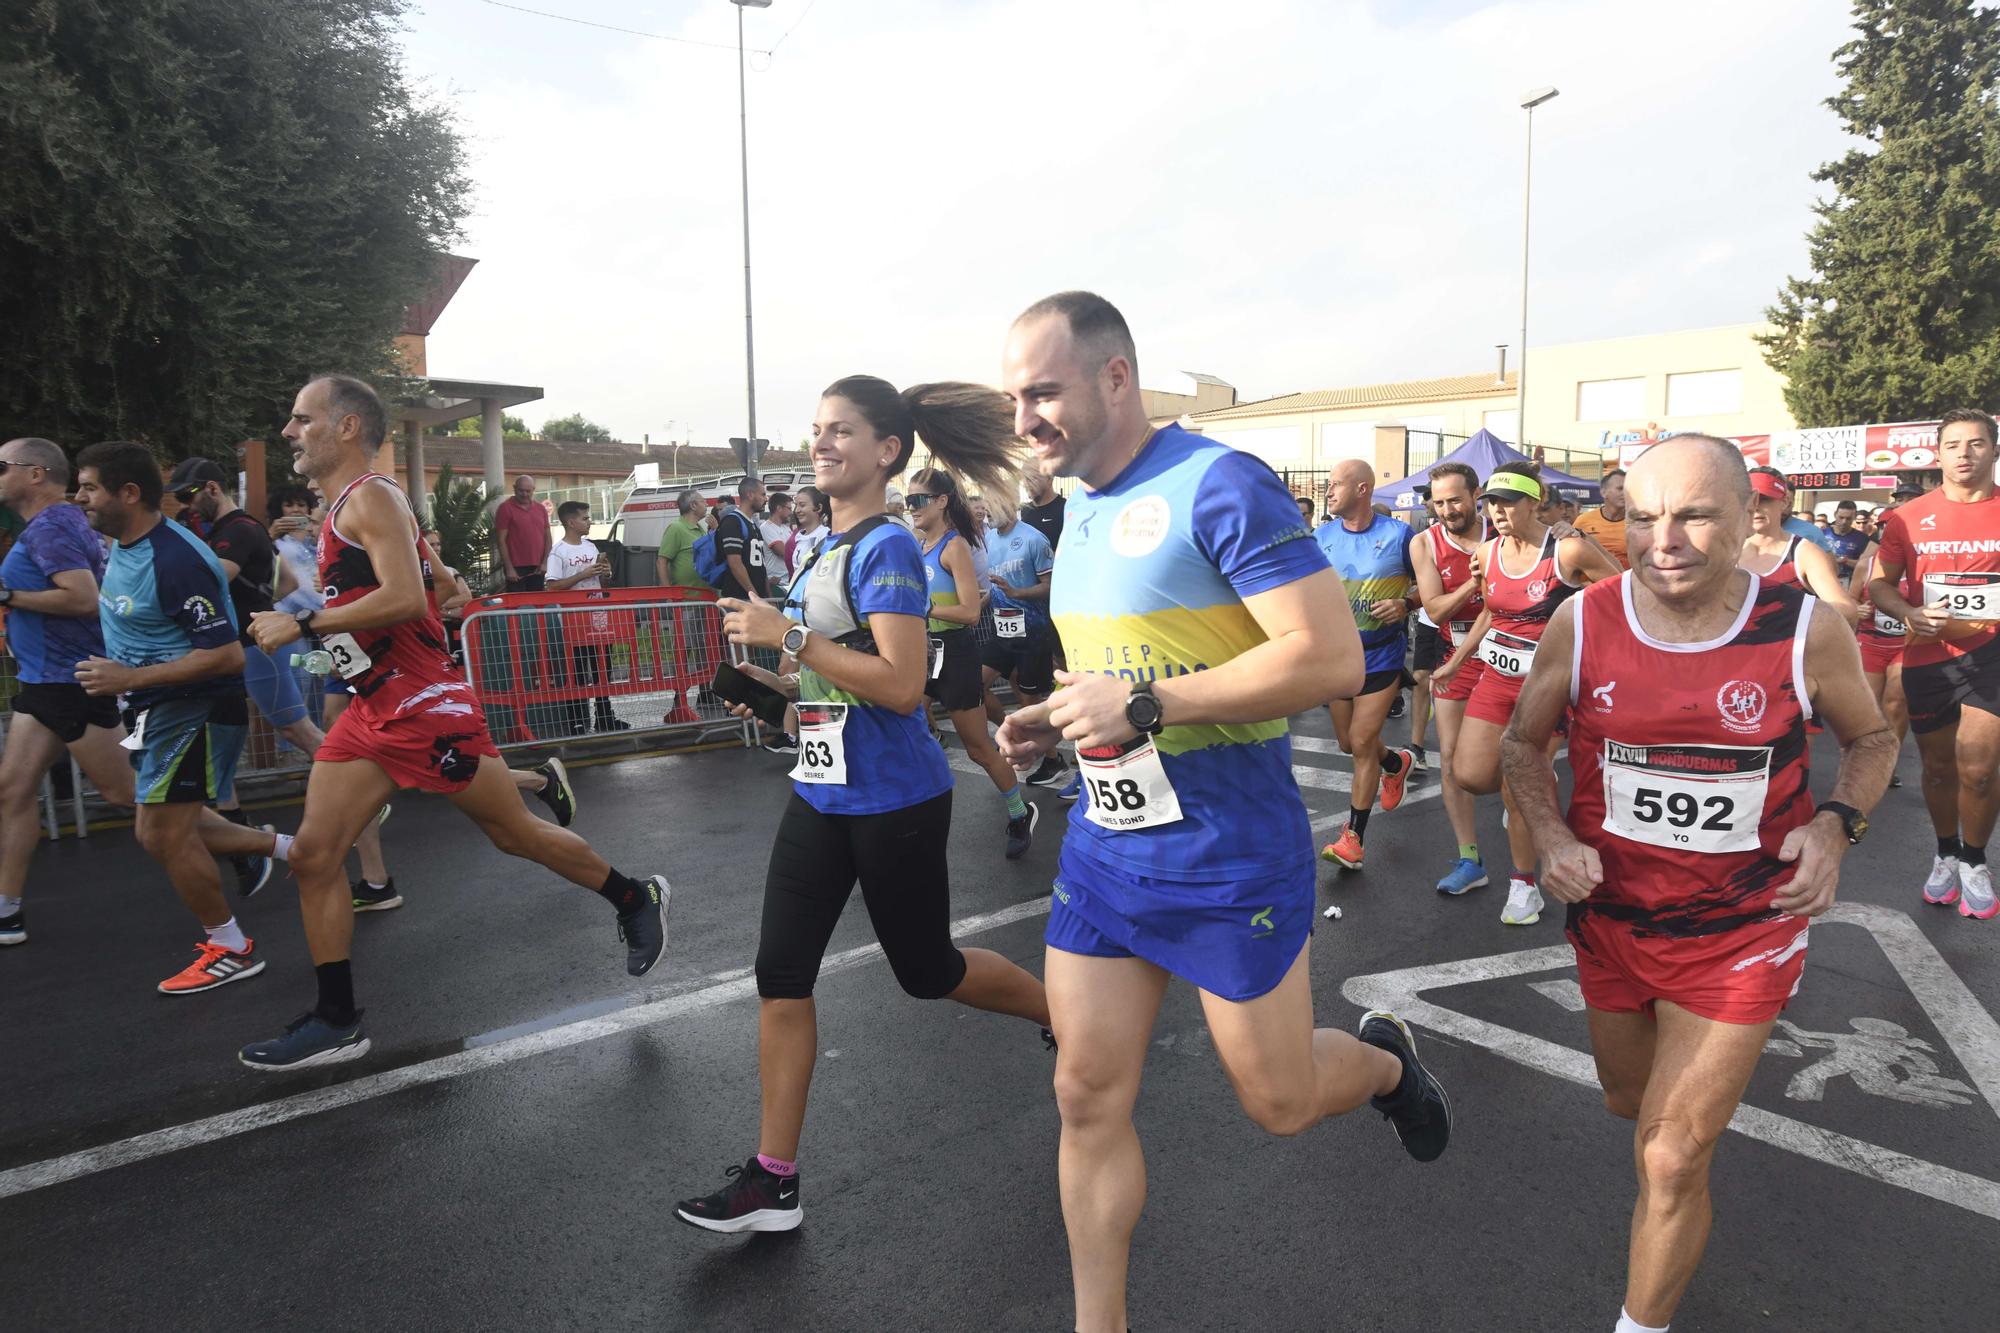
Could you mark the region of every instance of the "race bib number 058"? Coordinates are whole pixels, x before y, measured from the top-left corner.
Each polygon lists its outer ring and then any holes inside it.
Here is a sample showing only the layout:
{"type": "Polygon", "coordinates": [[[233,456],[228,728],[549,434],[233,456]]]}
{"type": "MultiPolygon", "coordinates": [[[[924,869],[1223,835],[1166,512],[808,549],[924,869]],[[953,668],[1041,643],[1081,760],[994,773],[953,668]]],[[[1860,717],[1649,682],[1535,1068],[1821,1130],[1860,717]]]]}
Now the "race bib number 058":
{"type": "Polygon", "coordinates": [[[1492,669],[1502,675],[1517,678],[1526,676],[1531,669],[1537,645],[1535,641],[1489,629],[1480,646],[1479,657],[1492,669]]]}
{"type": "Polygon", "coordinates": [[[1088,820],[1105,829],[1119,832],[1136,831],[1178,822],[1184,818],[1152,737],[1139,736],[1121,746],[1078,752],[1088,820]]]}
{"type": "Polygon", "coordinates": [[[1923,582],[1926,606],[1945,608],[1952,619],[1981,620],[2000,620],[2000,573],[1978,572],[1945,572],[1924,575],[1923,582]]]}
{"type": "Polygon", "coordinates": [[[1606,831],[1622,838],[1660,848],[1711,854],[1756,851],[1760,845],[1759,833],[1768,787],[1771,756],[1770,747],[1690,746],[1633,746],[1606,740],[1603,763],[1606,831]]]}

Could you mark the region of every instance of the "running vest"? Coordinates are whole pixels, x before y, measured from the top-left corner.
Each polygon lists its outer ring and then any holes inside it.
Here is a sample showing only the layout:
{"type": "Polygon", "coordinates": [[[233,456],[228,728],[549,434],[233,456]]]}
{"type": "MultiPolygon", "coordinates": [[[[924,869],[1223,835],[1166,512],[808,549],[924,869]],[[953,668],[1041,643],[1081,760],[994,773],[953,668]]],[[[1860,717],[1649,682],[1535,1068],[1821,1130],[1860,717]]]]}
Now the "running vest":
{"type": "Polygon", "coordinates": [[[1756,575],[1764,584],[1790,586],[1802,592],[1806,590],[1796,566],[1796,557],[1802,538],[1794,535],[1790,539],[1785,549],[1772,569],[1767,572],[1748,571],[1756,575]]]}
{"type": "MultiPolygon", "coordinates": [[[[930,605],[934,607],[959,605],[956,581],[945,565],[944,557],[945,549],[953,539],[959,536],[955,528],[947,527],[937,544],[923,552],[930,605]]],[[[960,630],[968,627],[958,623],[931,618],[926,622],[930,634],[940,634],[960,630]]]]}
{"type": "MultiPolygon", "coordinates": [[[[424,584],[427,608],[422,617],[388,626],[320,636],[322,644],[335,656],[336,670],[353,688],[358,700],[379,712],[404,713],[422,702],[461,694],[470,705],[470,688],[450,656],[438,613],[431,567],[413,514],[409,516],[410,535],[424,584]],[[344,661],[359,667],[357,674],[350,675],[344,661]]],[[[402,490],[388,477],[370,471],[349,484],[329,506],[318,545],[318,572],[327,609],[343,606],[381,587],[367,550],[343,535],[337,524],[347,498],[362,484],[373,481],[389,486],[409,513],[402,490]]]]}
{"type": "Polygon", "coordinates": [[[1575,783],[1566,821],[1577,837],[1600,853],[1605,879],[1573,912],[1598,912],[1644,935],[1679,938],[1710,935],[1784,916],[1771,905],[1775,891],[1792,878],[1793,866],[1775,858],[1786,835],[1812,819],[1806,726],[1811,714],[1803,667],[1807,632],[1816,598],[1749,574],[1749,591],[1735,623],[1718,640],[1673,645],[1650,638],[1640,626],[1633,602],[1633,574],[1590,586],[1577,600],[1568,748],[1575,783]]]}
{"type": "MultiPolygon", "coordinates": [[[[1450,537],[1441,523],[1435,523],[1424,530],[1445,594],[1454,593],[1471,579],[1472,552],[1460,547],[1450,537]]],[[[1454,647],[1469,631],[1486,604],[1476,592],[1472,599],[1455,615],[1450,624],[1438,626],[1446,649],[1454,647]]]]}
{"type": "Polygon", "coordinates": [[[1873,639],[1903,641],[1907,635],[1907,627],[1903,622],[1875,609],[1872,602],[1872,596],[1865,590],[1874,577],[1879,557],[1871,555],[1867,559],[1863,593],[1860,605],[1861,617],[1856,630],[1858,638],[1865,640],[1873,639]]]}
{"type": "Polygon", "coordinates": [[[1886,517],[1877,560],[1900,564],[1905,572],[1900,590],[1911,603],[1949,607],[1952,618],[1941,637],[1911,637],[1906,648],[1905,667],[1921,667],[1955,659],[1994,642],[2000,621],[2000,495],[1978,502],[1951,502],[1940,488],[1894,509],[1886,517]]]}

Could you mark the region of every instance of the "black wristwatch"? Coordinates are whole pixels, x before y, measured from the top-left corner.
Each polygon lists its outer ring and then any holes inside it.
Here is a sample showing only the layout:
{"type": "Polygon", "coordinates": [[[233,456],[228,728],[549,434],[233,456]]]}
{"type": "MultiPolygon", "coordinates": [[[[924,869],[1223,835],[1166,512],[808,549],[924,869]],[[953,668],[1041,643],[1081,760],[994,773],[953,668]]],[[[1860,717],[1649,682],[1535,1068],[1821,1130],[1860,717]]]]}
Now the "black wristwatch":
{"type": "Polygon", "coordinates": [[[1134,684],[1127,700],[1125,711],[1128,722],[1142,735],[1157,736],[1163,728],[1163,707],[1154,692],[1151,681],[1142,681],[1134,684]]]}
{"type": "Polygon", "coordinates": [[[294,613],[294,618],[302,636],[308,637],[312,635],[311,624],[316,615],[316,609],[304,609],[294,613]]]}
{"type": "Polygon", "coordinates": [[[0,606],[6,606],[11,604],[14,598],[14,590],[7,588],[0,588],[0,606]]]}
{"type": "Polygon", "coordinates": [[[1829,812],[1836,814],[1842,821],[1850,845],[1859,844],[1867,834],[1869,827],[1867,817],[1854,807],[1839,802],[1827,801],[1816,807],[1815,814],[1829,812]]]}

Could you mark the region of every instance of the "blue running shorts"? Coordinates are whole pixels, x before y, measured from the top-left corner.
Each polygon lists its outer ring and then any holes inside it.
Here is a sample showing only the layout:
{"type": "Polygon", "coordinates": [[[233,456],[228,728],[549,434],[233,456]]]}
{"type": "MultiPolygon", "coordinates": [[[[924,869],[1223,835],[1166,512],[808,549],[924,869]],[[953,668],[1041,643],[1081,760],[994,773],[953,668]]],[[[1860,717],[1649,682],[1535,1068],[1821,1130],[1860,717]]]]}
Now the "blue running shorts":
{"type": "MultiPolygon", "coordinates": [[[[274,729],[281,729],[305,718],[307,712],[294,671],[287,665],[282,666],[272,656],[253,644],[244,644],[244,677],[246,690],[257,709],[274,729]]],[[[284,651],[288,659],[292,650],[288,647],[284,651]]]]}
{"type": "Polygon", "coordinates": [[[210,803],[226,799],[233,793],[233,777],[249,730],[242,696],[231,698],[174,699],[154,703],[137,716],[144,722],[140,745],[132,755],[137,801],[142,804],[210,803]]]}

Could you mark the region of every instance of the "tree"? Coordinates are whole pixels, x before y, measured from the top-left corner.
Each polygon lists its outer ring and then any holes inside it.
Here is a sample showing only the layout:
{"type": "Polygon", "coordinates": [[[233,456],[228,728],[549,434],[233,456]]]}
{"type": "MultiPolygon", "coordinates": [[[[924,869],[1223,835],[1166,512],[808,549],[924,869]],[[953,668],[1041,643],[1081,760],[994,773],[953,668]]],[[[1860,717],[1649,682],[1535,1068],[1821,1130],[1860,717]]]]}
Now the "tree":
{"type": "Polygon", "coordinates": [[[1819,219],[1808,236],[1812,276],[1789,279],[1768,315],[1777,330],[1763,339],[1767,362],[1787,377],[1787,404],[1802,427],[1922,419],[1954,405],[1990,405],[2000,400],[2000,100],[2000,13],[1969,0],[1856,0],[1853,10],[1857,35],[1834,53],[1846,87],[1827,102],[1849,132],[1865,142],[1813,174],[1834,193],[1814,206],[1819,219]]]}
{"type": "Polygon", "coordinates": [[[431,282],[440,251],[457,237],[467,204],[462,148],[449,113],[404,83],[394,35],[405,0],[16,0],[0,9],[0,271],[0,435],[41,434],[69,443],[116,437],[145,439],[172,454],[225,454],[242,438],[275,436],[297,388],[316,370],[346,370],[398,389],[394,341],[406,305],[431,282]]]}
{"type": "Polygon", "coordinates": [[[430,511],[439,553],[447,565],[460,571],[477,592],[481,573],[487,569],[493,539],[482,486],[473,480],[456,477],[449,465],[441,467],[433,489],[430,511]]]}
{"type": "MultiPolygon", "coordinates": [[[[503,440],[508,441],[525,441],[534,437],[523,419],[512,414],[502,412],[503,440]]],[[[483,423],[480,417],[466,417],[455,423],[450,433],[450,438],[482,439],[483,423]]]]}
{"type": "Polygon", "coordinates": [[[595,443],[611,443],[614,438],[608,429],[591,421],[578,412],[568,416],[546,420],[540,432],[544,440],[595,443]]]}

